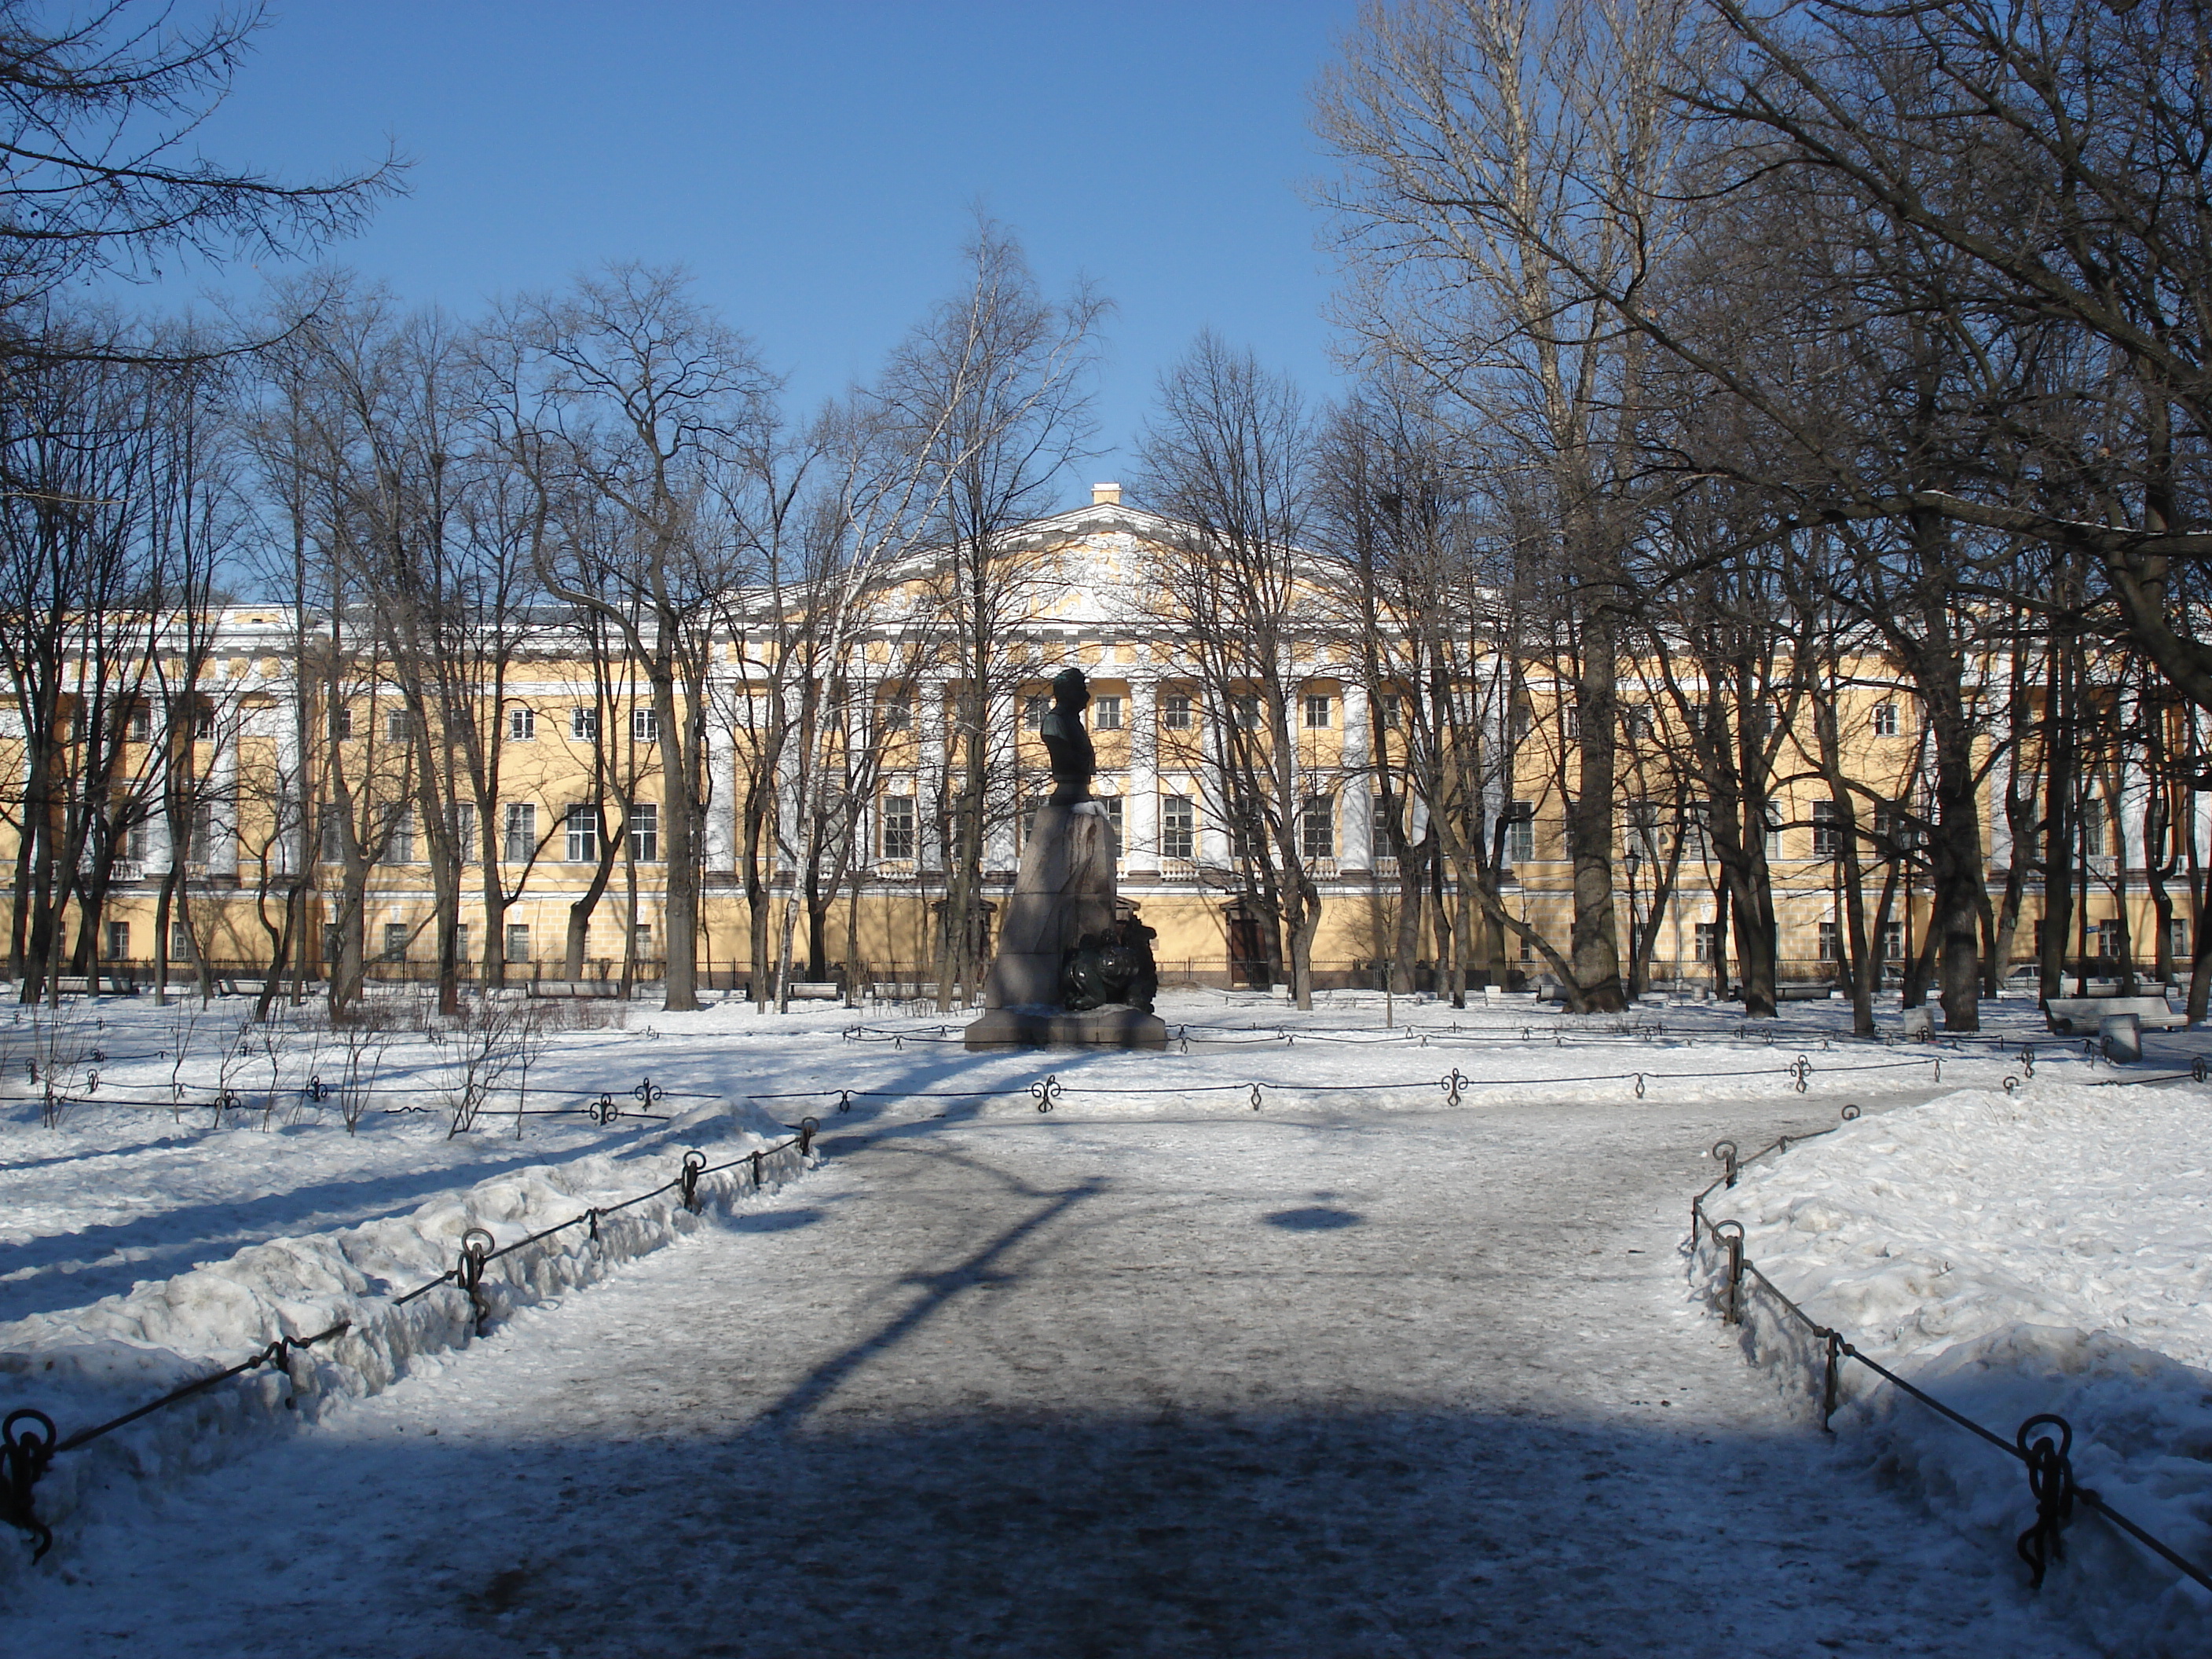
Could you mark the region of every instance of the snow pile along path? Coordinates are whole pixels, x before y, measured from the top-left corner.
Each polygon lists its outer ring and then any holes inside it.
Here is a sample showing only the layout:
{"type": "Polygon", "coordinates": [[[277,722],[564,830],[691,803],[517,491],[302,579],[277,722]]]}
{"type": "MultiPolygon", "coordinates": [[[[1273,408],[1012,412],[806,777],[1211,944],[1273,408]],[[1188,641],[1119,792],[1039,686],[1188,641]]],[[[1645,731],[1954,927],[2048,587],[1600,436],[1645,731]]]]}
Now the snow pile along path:
{"type": "MultiPolygon", "coordinates": [[[[2108,1089],[2031,1082],[2017,1095],[1973,1090],[1856,1122],[1745,1172],[1738,1185],[1705,1200],[1709,1218],[1741,1221],[1747,1256],[1790,1297],[1881,1363],[2008,1440],[2031,1415],[2054,1412],[2071,1425],[2075,1480],[2191,1560],[2212,1566],[2212,1204],[2208,1195],[2208,1095],[2201,1088],[2108,1089]]],[[[2023,1468],[1857,1366],[1845,1363],[1837,1429],[1922,1485],[1934,1510],[2004,1551],[2034,1516],[2023,1468]]],[[[2212,1640],[2212,1597],[2086,1512],[2078,1512],[2043,1594],[2069,1607],[2116,1653],[2198,1655],[2212,1640]]],[[[1745,1291],[1746,1346],[1790,1384],[1818,1395],[1819,1350],[1770,1297],[1745,1291]]],[[[1717,1301],[1722,1279],[1717,1252],[1707,1246],[1695,1268],[1717,1301]]]]}
{"type": "MultiPolygon", "coordinates": [[[[342,1334],[292,1353],[289,1376],[258,1370],[179,1402],[57,1458],[35,1491],[40,1519],[57,1527],[99,1492],[169,1481],[180,1473],[223,1462],[272,1430],[316,1420],[331,1400],[375,1394],[407,1372],[411,1359],[466,1344],[476,1331],[471,1298],[451,1284],[404,1298],[454,1267],[464,1233],[481,1227],[500,1249],[594,1209],[608,1210],[676,1178],[686,1148],[701,1148],[717,1169],[697,1183],[702,1206],[739,1204],[754,1191],[751,1152],[782,1147],[761,1161],[763,1189],[773,1190],[809,1165],[782,1125],[752,1106],[716,1107],[685,1114],[653,1146],[512,1170],[442,1194],[409,1213],[337,1231],[270,1240],[214,1263],[90,1304],[0,1324],[0,1384],[10,1404],[47,1413],[64,1439],[240,1360],[278,1338],[305,1339],[345,1322],[342,1334]]],[[[699,1220],[671,1189],[490,1261],[479,1285],[490,1321],[553,1298],[696,1229],[699,1220]]],[[[0,1559],[16,1566],[20,1552],[7,1549],[0,1559]]]]}

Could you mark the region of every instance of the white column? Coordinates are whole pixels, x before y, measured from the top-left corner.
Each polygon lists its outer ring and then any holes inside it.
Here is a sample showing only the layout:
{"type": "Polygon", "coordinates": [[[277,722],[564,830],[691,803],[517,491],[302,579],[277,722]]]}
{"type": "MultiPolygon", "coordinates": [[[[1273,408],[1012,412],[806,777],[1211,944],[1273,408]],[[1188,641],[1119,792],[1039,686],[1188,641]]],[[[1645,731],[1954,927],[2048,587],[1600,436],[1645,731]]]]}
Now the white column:
{"type": "Polygon", "coordinates": [[[1157,681],[1148,678],[1130,680],[1127,735],[1130,758],[1125,805],[1125,863],[1133,872],[1154,872],[1159,866],[1157,681]]]}
{"type": "Polygon", "coordinates": [[[735,868],[737,771],[735,739],[723,721],[710,711],[706,732],[706,759],[710,794],[704,833],[704,868],[709,872],[730,872],[735,868]]]}
{"type": "Polygon", "coordinates": [[[1370,799],[1373,786],[1369,769],[1372,752],[1368,691],[1363,684],[1344,682],[1341,700],[1342,728],[1340,750],[1344,782],[1339,796],[1338,820],[1340,868],[1370,869],[1374,854],[1370,799]]]}
{"type": "Polygon", "coordinates": [[[916,795],[918,868],[924,872],[940,872],[944,853],[939,830],[946,780],[946,687],[941,677],[919,682],[915,688],[916,738],[919,762],[915,787],[916,795]]]}
{"type": "Polygon", "coordinates": [[[227,720],[218,715],[216,745],[210,758],[208,781],[210,846],[198,851],[212,875],[236,875],[239,870],[239,750],[247,714],[233,704],[227,720]]]}
{"type": "MultiPolygon", "coordinates": [[[[283,835],[276,859],[280,873],[291,874],[302,870],[311,850],[310,827],[307,824],[304,781],[296,710],[288,697],[265,712],[276,726],[278,810],[289,812],[294,820],[291,828],[283,835]]],[[[296,697],[296,687],[290,695],[296,697]]]]}

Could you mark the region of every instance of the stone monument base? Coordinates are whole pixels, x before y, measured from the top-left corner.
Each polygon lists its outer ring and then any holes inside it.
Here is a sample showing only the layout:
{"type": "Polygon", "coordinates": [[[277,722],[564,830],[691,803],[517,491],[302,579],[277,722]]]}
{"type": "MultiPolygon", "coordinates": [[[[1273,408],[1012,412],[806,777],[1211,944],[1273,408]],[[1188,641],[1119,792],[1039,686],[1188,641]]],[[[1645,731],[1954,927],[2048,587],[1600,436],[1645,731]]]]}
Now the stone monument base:
{"type": "Polygon", "coordinates": [[[968,1049],[1069,1047],[1085,1047],[1164,1049],[1167,1029],[1157,1015],[1127,1006],[1109,1006],[1083,1012],[1034,1005],[990,1008],[965,1028],[964,1044],[968,1049]]]}

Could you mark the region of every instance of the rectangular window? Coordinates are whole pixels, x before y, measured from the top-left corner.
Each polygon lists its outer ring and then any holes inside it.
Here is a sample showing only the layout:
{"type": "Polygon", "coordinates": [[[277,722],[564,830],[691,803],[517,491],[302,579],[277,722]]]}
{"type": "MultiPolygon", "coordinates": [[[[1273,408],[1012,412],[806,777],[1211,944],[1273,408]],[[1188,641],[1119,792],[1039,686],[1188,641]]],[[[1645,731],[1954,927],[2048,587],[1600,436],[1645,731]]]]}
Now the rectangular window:
{"type": "Polygon", "coordinates": [[[1300,819],[1302,857],[1308,862],[1334,859],[1335,853],[1334,803],[1333,798],[1326,795],[1307,797],[1304,804],[1300,819]]]}
{"type": "Polygon", "coordinates": [[[387,962],[402,962],[406,959],[412,931],[408,922],[386,922],[383,927],[382,959],[387,962]]]}
{"type": "Polygon", "coordinates": [[[1240,861],[1259,860],[1267,839],[1267,827],[1256,818],[1247,817],[1232,819],[1230,824],[1231,857],[1240,861]]]}
{"type": "Polygon", "coordinates": [[[526,742],[535,740],[535,710],[526,705],[514,704],[508,707],[507,733],[509,741],[526,742]]]}
{"type": "Polygon", "coordinates": [[[530,926],[526,923],[508,923],[505,929],[505,961],[511,963],[529,963],[532,959],[532,948],[530,926]]]}
{"type": "Polygon", "coordinates": [[[566,814],[564,856],[567,863],[595,864],[600,856],[600,814],[597,805],[574,805],[566,814]]]}
{"type": "Polygon", "coordinates": [[[886,698],[880,705],[880,727],[885,733],[903,732],[912,730],[914,723],[914,712],[912,702],[903,695],[886,698]]]}
{"type": "Polygon", "coordinates": [[[170,930],[169,957],[172,961],[190,962],[195,954],[194,942],[189,928],[181,923],[173,923],[170,930]]]}
{"type": "Polygon", "coordinates": [[[403,810],[394,810],[387,819],[386,839],[382,861],[388,864],[411,864],[417,861],[416,825],[413,815],[403,810]]]}
{"type": "Polygon", "coordinates": [[[1656,866],[1659,861],[1661,808],[1659,803],[1648,800],[1634,800],[1627,803],[1625,810],[1626,841],[1625,851],[1648,865],[1656,866]]]}
{"type": "Polygon", "coordinates": [[[1033,833],[1036,815],[1048,803],[1048,793],[1030,793],[1023,800],[1018,813],[1018,843],[1020,848],[1027,848],[1033,833]]]}
{"type": "Polygon", "coordinates": [[[1563,716],[1565,734],[1567,742],[1579,742],[1582,731],[1582,719],[1578,706],[1569,706],[1564,711],[1563,716]]]}
{"type": "Polygon", "coordinates": [[[1091,729],[1097,731],[1119,731],[1123,727],[1123,700],[1119,695],[1104,695],[1094,697],[1090,711],[1091,729]]]}
{"type": "Polygon", "coordinates": [[[344,930],[342,925],[335,923],[325,923],[323,929],[323,958],[325,963],[334,964],[338,962],[343,953],[344,942],[344,930]]]}
{"type": "Polygon", "coordinates": [[[475,863],[480,856],[477,806],[473,802],[450,803],[447,809],[447,828],[456,861],[462,864],[475,863]]]}
{"type": "Polygon", "coordinates": [[[1784,847],[1782,826],[1784,820],[1784,810],[1778,803],[1769,803],[1765,809],[1765,853],[1770,860],[1782,856],[1784,847]]]}
{"type": "Polygon", "coordinates": [[[1836,963],[1842,960],[1839,941],[1839,930],[1837,923],[1832,921],[1819,923],[1819,959],[1824,963],[1836,963]]]}
{"type": "Polygon", "coordinates": [[[1249,730],[1258,729],[1261,724],[1261,698],[1256,695],[1239,694],[1232,697],[1232,716],[1237,726],[1249,730]]]}
{"type": "Polygon", "coordinates": [[[143,744],[151,740],[150,712],[144,705],[131,708],[126,717],[126,740],[131,743],[143,744]]]}
{"type": "Polygon", "coordinates": [[[122,854],[125,859],[143,863],[148,856],[149,842],[149,828],[144,818],[137,818],[130,823],[124,831],[122,854]]]}
{"type": "Polygon", "coordinates": [[[1104,797],[1100,803],[1105,807],[1110,831],[1112,856],[1118,861],[1123,855],[1124,842],[1124,805],[1122,797],[1104,797]]]}
{"type": "Polygon", "coordinates": [[[631,733],[633,740],[639,743],[653,743],[658,741],[659,735],[658,711],[651,707],[633,708],[631,714],[631,733]]]}
{"type": "Polygon", "coordinates": [[[319,812],[319,857],[323,863],[339,863],[344,855],[343,826],[344,823],[343,809],[335,804],[322,805],[319,812]]]}
{"type": "Polygon", "coordinates": [[[1051,699],[1048,696],[1033,695],[1024,697],[1023,724],[1024,729],[1032,732],[1041,731],[1044,717],[1051,708],[1051,699]]]}
{"type": "Polygon", "coordinates": [[[201,741],[211,741],[218,737],[217,713],[213,704],[203,702],[194,709],[192,729],[194,737],[201,741]]]}
{"type": "Polygon", "coordinates": [[[1401,727],[1402,717],[1401,696],[1396,693],[1384,693],[1378,698],[1378,708],[1382,729],[1395,731],[1401,727]]]}
{"type": "Polygon", "coordinates": [[[582,741],[596,740],[599,734],[599,713],[597,708],[579,707],[571,708],[569,726],[571,740],[582,741]]]}
{"type": "Polygon", "coordinates": [[[1698,963],[1711,964],[1717,961],[1717,925],[1711,922],[1694,923],[1694,959],[1698,963]]]}
{"type": "Polygon", "coordinates": [[[2104,919],[2096,924],[2097,953],[2101,958],[2118,959],[2121,954],[2122,943],[2120,924],[2116,919],[2104,919]]]}
{"type": "Polygon", "coordinates": [[[1834,801],[1816,801],[1812,804],[1812,853],[1814,857],[1832,859],[1840,856],[1843,850],[1838,808],[1834,801]]]}
{"type": "Polygon", "coordinates": [[[1196,829],[1194,805],[1190,798],[1176,794],[1161,796],[1160,854],[1163,858],[1188,862],[1195,861],[1196,829]]]}
{"type": "Polygon", "coordinates": [[[1403,799],[1394,796],[1387,799],[1380,792],[1370,796],[1370,857],[1385,858],[1396,856],[1392,834],[1403,799]]]}
{"type": "Polygon", "coordinates": [[[1875,705],[1872,711],[1871,721],[1873,734],[1877,737],[1893,738],[1899,734],[1899,717],[1896,705],[1890,702],[1883,702],[1875,705]]]}
{"type": "Polygon", "coordinates": [[[887,795],[881,798],[879,820],[879,855],[886,860],[911,861],[916,859],[917,840],[915,798],[907,795],[887,795]]]}
{"type": "Polygon", "coordinates": [[[1902,963],[1905,955],[1903,924],[1901,921],[1892,921],[1881,925],[1881,955],[1884,961],[1890,963],[1902,963]]]}
{"type": "Polygon", "coordinates": [[[656,862],[659,857],[659,845],[658,805],[653,803],[640,803],[632,808],[629,819],[629,839],[631,857],[640,862],[656,862]]]}
{"type": "Polygon", "coordinates": [[[632,942],[634,959],[643,960],[652,957],[653,948],[653,930],[651,922],[640,922],[632,927],[632,942]]]}
{"type": "Polygon", "coordinates": [[[131,934],[130,923],[122,921],[109,921],[105,924],[105,957],[112,963],[127,960],[130,957],[131,934]]]}
{"type": "Polygon", "coordinates": [[[2081,815],[2081,842],[2084,857],[2100,858],[2106,855],[2106,817],[2102,801],[2092,799],[2084,802],[2081,815]]]}
{"type": "MultiPolygon", "coordinates": [[[[2188,923],[2185,918],[2175,916],[2169,921],[2169,954],[2171,961],[2177,964],[2191,961],[2188,939],[2188,923]]],[[[110,951],[112,956],[119,953],[110,951]]]]}
{"type": "Polygon", "coordinates": [[[1304,725],[1308,729],[1328,729],[1333,724],[1332,713],[1333,699],[1326,694],[1309,694],[1303,698],[1304,725]]]}
{"type": "Polygon", "coordinates": [[[1190,730],[1194,726],[1193,700],[1188,694],[1170,693],[1162,696],[1160,702],[1160,722],[1163,728],[1170,730],[1190,730]]]}
{"type": "Polygon", "coordinates": [[[386,720],[386,735],[388,741],[394,743],[405,743],[412,737],[412,722],[410,714],[404,708],[387,711],[386,720]]]}
{"type": "Polygon", "coordinates": [[[334,737],[338,740],[350,740],[356,736],[354,710],[349,705],[337,704],[331,711],[331,724],[334,737]]]}
{"type": "Polygon", "coordinates": [[[1513,804],[1507,830],[1505,855],[1507,864],[1516,866],[1531,863],[1534,859],[1534,802],[1516,799],[1513,804]]]}
{"type": "Polygon", "coordinates": [[[502,855],[505,862],[527,863],[536,856],[538,838],[536,805],[530,803],[508,803],[505,812],[502,855]]]}
{"type": "Polygon", "coordinates": [[[454,958],[457,963],[465,967],[471,961],[470,924],[464,922],[456,923],[454,933],[454,958]]]}

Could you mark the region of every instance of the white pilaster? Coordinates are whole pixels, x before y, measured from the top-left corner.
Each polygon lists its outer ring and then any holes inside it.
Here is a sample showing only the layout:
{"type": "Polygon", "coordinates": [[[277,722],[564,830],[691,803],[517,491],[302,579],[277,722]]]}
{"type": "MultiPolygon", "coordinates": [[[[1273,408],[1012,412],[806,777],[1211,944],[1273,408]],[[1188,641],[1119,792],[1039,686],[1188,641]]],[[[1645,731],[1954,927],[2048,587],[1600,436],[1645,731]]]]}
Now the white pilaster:
{"type": "Polygon", "coordinates": [[[1125,807],[1125,865],[1133,872],[1157,872],[1159,861],[1157,683],[1152,678],[1131,678],[1127,732],[1130,762],[1125,807]]]}

